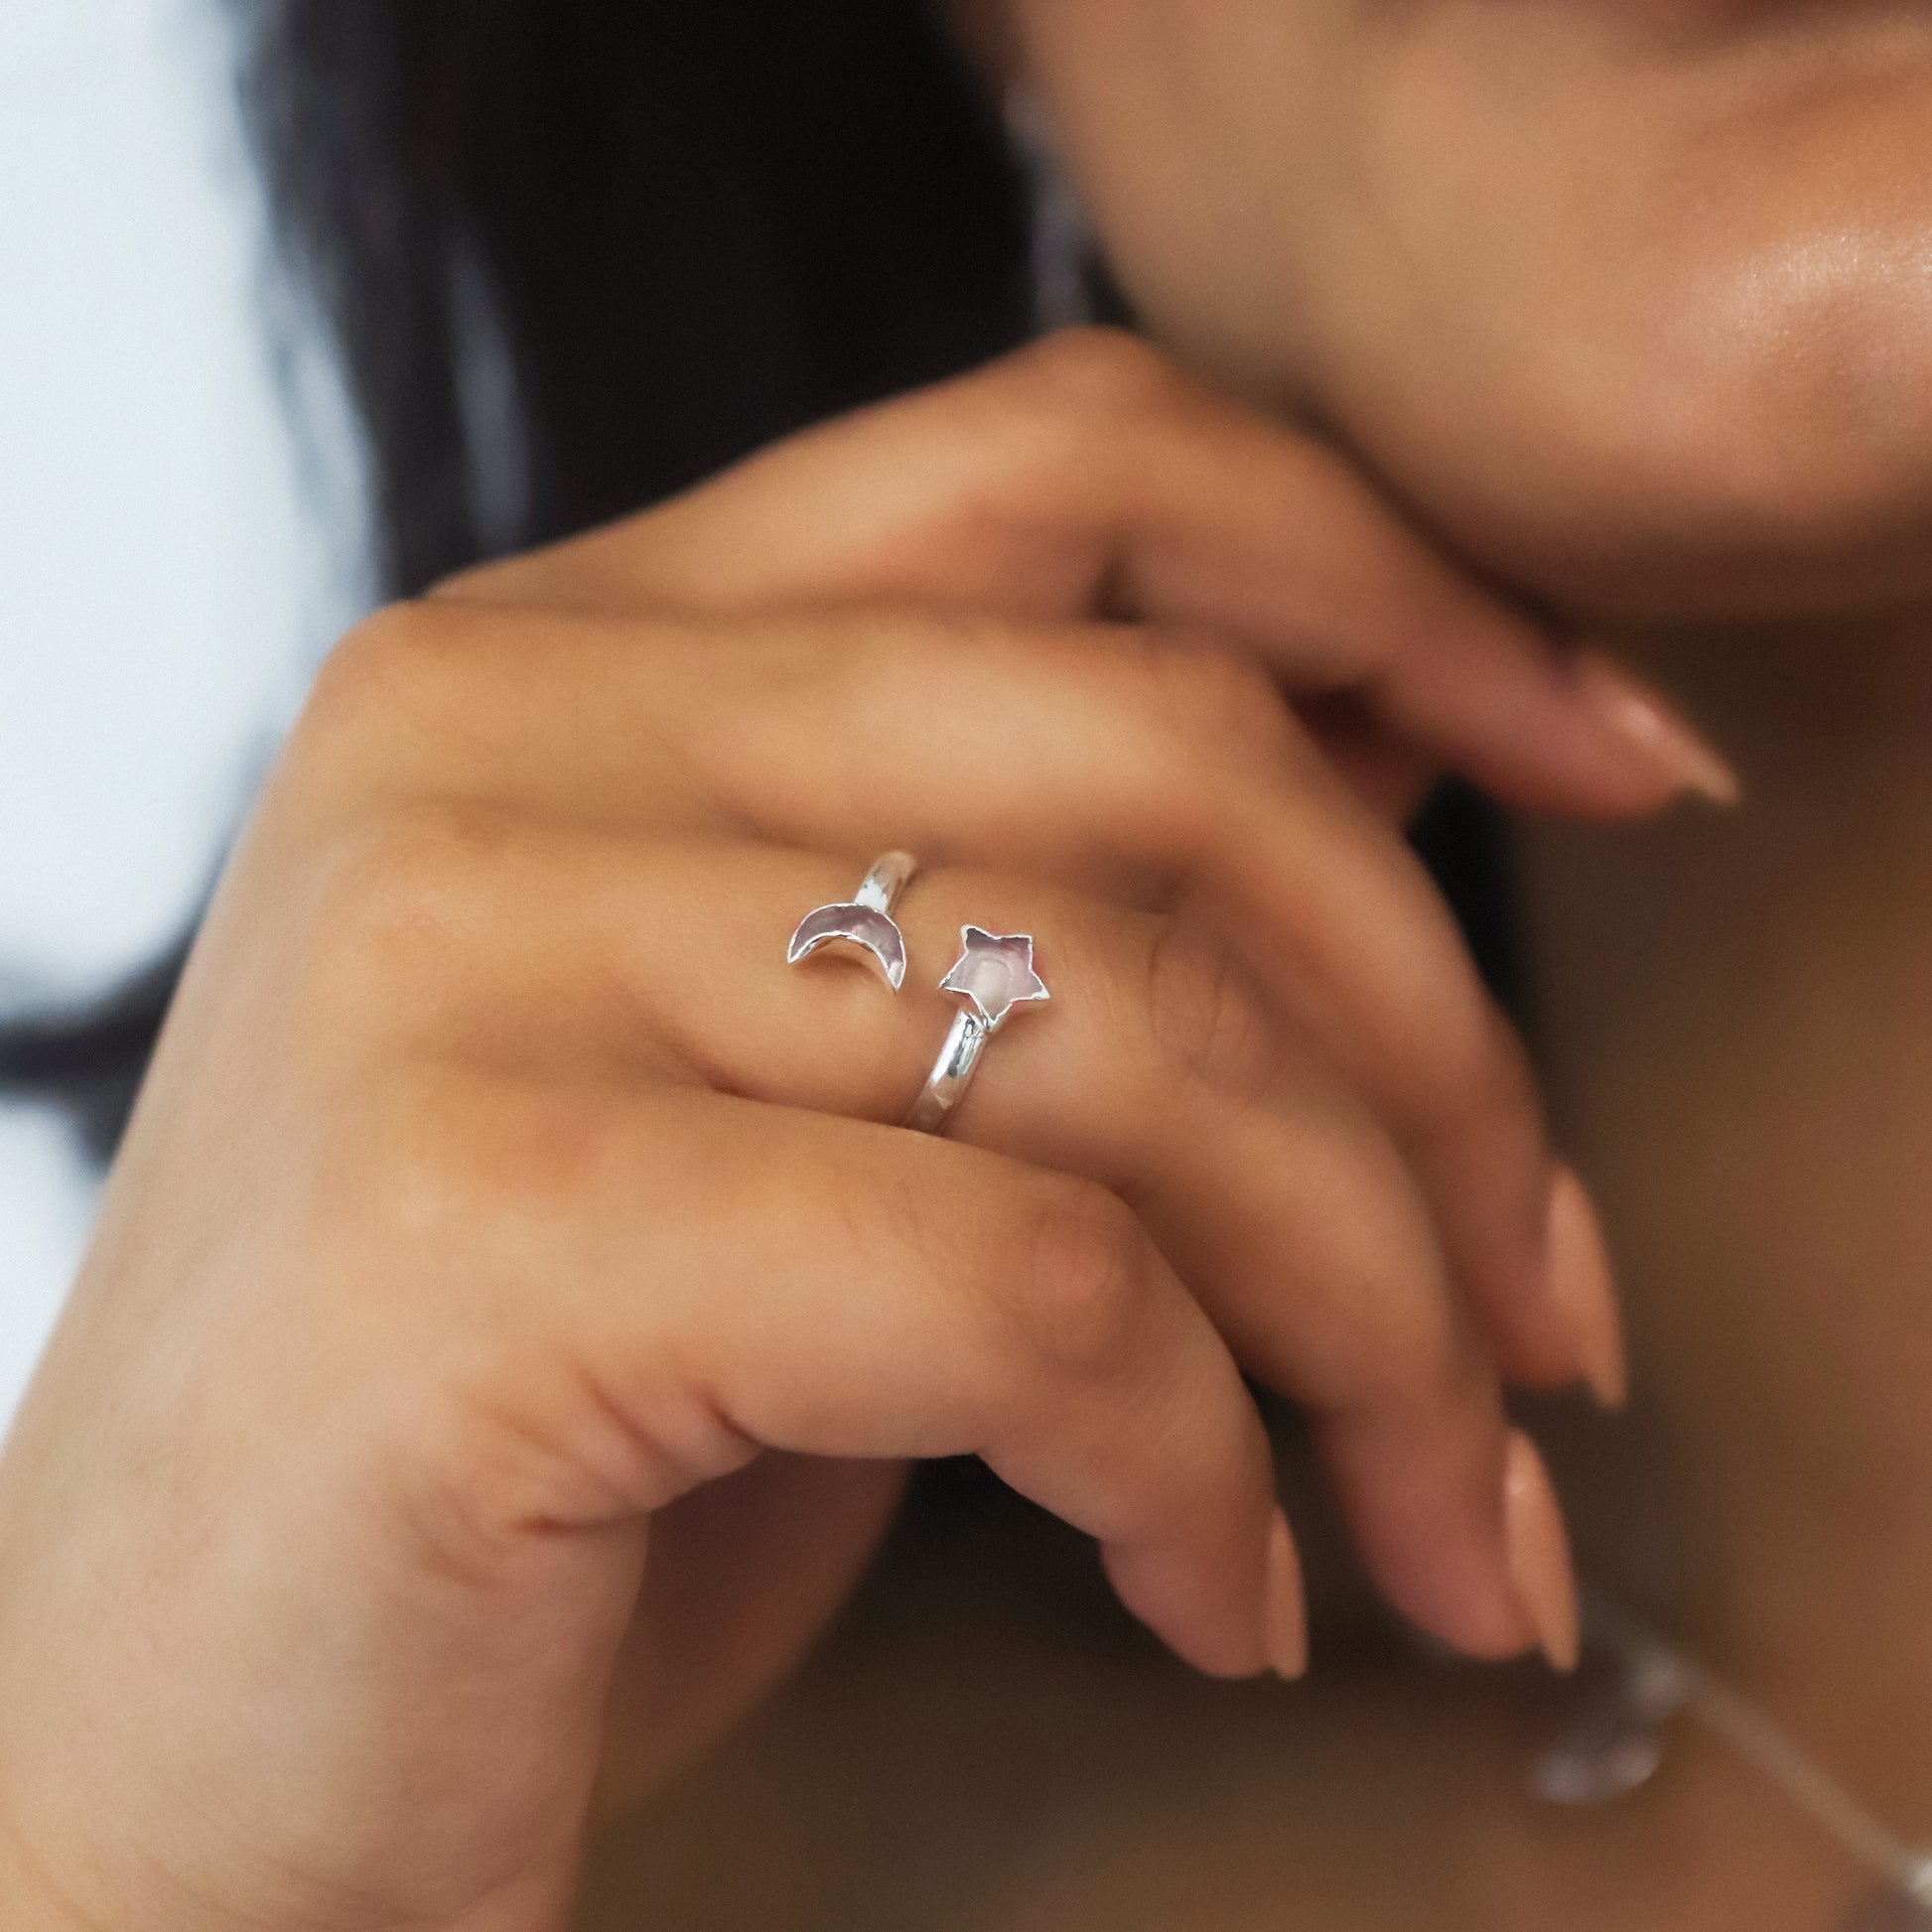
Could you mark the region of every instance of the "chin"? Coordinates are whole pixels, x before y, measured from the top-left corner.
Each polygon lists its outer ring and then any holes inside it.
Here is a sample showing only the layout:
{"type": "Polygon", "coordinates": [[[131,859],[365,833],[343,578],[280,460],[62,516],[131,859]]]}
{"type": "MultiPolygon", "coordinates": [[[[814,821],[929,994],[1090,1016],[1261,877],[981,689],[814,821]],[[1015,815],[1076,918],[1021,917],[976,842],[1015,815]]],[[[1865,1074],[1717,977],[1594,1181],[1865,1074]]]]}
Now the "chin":
{"type": "Polygon", "coordinates": [[[1552,602],[1585,613],[1673,620],[1782,618],[1868,610],[1932,600],[1932,64],[1921,58],[1882,76],[1738,104],[1654,147],[1630,184],[1569,203],[1546,238],[1558,272],[1525,274],[1521,240],[1499,245],[1495,283],[1522,292],[1463,330],[1442,333],[1390,382],[1359,381],[1334,421],[1418,513],[1484,566],[1552,602]]]}
{"type": "Polygon", "coordinates": [[[1672,289],[1659,321],[1618,343],[1591,334],[1587,374],[1565,381],[1547,339],[1533,364],[1438,394],[1405,425],[1371,420],[1358,438],[1367,458],[1419,518],[1487,570],[1575,613],[1677,620],[1776,618],[1870,610],[1932,599],[1932,286],[1921,259],[1910,264],[1846,247],[1838,235],[1727,268],[1707,263],[1672,289]]]}

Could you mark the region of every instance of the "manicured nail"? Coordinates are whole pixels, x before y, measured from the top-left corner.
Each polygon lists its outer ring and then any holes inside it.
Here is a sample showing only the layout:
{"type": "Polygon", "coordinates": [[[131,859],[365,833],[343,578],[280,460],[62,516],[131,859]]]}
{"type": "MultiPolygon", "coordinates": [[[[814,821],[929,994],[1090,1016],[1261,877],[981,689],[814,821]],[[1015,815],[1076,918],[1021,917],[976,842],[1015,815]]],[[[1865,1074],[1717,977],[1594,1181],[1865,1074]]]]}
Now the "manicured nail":
{"type": "Polygon", "coordinates": [[[1265,1588],[1266,1639],[1269,1664],[1279,1676],[1296,1681],[1305,1676],[1309,1665],[1309,1643],[1302,1572],[1292,1534],[1284,1514],[1276,1510],[1268,1543],[1265,1588]]]}
{"type": "Polygon", "coordinates": [[[1622,1410],[1627,1400],[1627,1372],[1620,1316],[1608,1252],[1593,1205],[1580,1178],[1569,1168],[1558,1168],[1550,1196],[1548,1246],[1551,1292],[1570,1328],[1583,1378],[1600,1405],[1608,1411],[1622,1410]]]}
{"type": "Polygon", "coordinates": [[[1511,1580],[1545,1656],[1554,1669],[1566,1674],[1576,1669],[1580,1648],[1578,1595],[1561,1509],[1543,1459],[1532,1443],[1520,1431],[1509,1432],[1504,1490],[1505,1528],[1511,1580]]]}
{"type": "Polygon", "coordinates": [[[1623,667],[1596,650],[1582,650],[1574,660],[1573,675],[1578,692],[1603,725],[1633,750],[1644,756],[1676,789],[1697,794],[1723,807],[1735,807],[1742,799],[1742,781],[1733,767],[1674,707],[1623,667]]]}

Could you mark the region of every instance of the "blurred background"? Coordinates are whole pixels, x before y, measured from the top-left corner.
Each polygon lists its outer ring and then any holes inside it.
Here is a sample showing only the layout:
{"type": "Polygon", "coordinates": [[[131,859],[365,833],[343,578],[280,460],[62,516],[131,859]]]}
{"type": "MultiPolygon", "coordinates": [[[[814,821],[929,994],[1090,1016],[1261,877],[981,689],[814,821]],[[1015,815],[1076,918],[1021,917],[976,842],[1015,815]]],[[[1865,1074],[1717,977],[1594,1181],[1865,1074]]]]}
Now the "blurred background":
{"type": "Polygon", "coordinates": [[[1037,184],[928,8],[886,0],[794,9],[762,0],[668,6],[586,0],[0,0],[0,1419],[10,1412],[83,1242],[96,1171],[111,1152],[179,958],[222,852],[329,643],[378,596],[411,595],[455,568],[633,511],[800,425],[984,361],[1028,337],[1067,274],[1041,273],[1037,184]]]}
{"type": "MultiPolygon", "coordinates": [[[[328,349],[277,262],[236,100],[234,36],[219,0],[4,0],[0,10],[0,1024],[89,1010],[170,948],[190,924],[229,836],[323,650],[368,599],[356,443],[328,349]]],[[[11,1412],[83,1247],[97,1182],[68,1117],[40,1101],[0,1098],[0,1428],[11,1412]]]]}

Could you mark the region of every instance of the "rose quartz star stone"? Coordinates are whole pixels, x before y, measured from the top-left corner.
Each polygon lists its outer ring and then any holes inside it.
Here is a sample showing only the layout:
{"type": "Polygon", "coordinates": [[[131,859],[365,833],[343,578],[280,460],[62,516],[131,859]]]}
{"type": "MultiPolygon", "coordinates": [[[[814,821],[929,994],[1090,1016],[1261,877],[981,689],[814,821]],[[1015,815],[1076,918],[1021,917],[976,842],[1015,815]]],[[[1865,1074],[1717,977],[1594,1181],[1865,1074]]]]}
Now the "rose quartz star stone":
{"type": "Polygon", "coordinates": [[[1015,1005],[1048,1000],[1051,995],[1034,968],[1034,943],[1031,934],[995,935],[976,926],[966,926],[961,933],[965,951],[942,983],[942,989],[971,1000],[989,1031],[999,1028],[1015,1005]]]}

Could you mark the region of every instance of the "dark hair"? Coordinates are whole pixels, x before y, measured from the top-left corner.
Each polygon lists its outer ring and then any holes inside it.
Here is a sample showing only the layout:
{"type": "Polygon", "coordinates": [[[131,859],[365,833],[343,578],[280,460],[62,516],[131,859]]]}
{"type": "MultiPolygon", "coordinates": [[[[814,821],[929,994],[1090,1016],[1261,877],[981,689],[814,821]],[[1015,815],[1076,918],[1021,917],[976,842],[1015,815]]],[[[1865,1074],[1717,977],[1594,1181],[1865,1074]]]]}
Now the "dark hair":
{"type": "MultiPolygon", "coordinates": [[[[961,370],[1023,340],[1031,324],[1027,192],[994,112],[920,0],[235,0],[246,107],[288,264],[334,335],[369,454],[379,583],[387,596],[409,596],[459,566],[654,501],[805,422],[961,370]]],[[[0,1087],[62,1097],[102,1159],[112,1153],[178,975],[181,955],[146,971],[97,1010],[0,1032],[0,1087]]]]}

